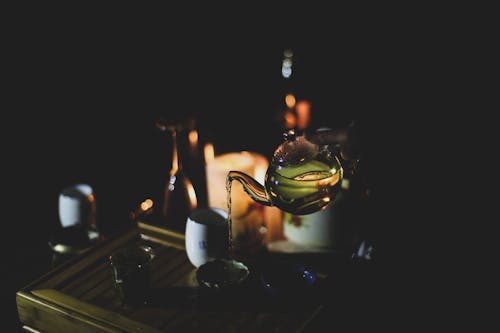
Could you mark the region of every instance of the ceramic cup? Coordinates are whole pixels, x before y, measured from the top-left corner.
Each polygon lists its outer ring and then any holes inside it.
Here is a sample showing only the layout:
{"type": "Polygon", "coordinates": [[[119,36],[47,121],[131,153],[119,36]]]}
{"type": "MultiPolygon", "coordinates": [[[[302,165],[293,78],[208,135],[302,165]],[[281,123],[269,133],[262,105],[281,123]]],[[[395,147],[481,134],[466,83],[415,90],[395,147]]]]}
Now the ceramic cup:
{"type": "Polygon", "coordinates": [[[96,206],[93,189],[89,184],[79,183],[68,186],[59,193],[58,209],[60,222],[63,227],[69,227],[78,225],[82,225],[88,227],[95,227],[95,220],[96,206]]]}
{"type": "Polygon", "coordinates": [[[204,208],[194,210],[187,219],[185,237],[185,245],[188,258],[193,265],[197,267],[209,261],[219,258],[227,258],[228,254],[228,237],[227,214],[224,210],[217,208],[204,208]]]}

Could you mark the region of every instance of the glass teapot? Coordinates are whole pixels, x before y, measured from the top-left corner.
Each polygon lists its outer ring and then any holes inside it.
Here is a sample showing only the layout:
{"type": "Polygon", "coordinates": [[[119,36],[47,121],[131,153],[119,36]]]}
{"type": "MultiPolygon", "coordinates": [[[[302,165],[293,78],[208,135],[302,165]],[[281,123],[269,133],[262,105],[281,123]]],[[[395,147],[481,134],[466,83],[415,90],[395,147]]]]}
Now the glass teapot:
{"type": "Polygon", "coordinates": [[[297,215],[309,214],[323,209],[333,200],[340,189],[344,171],[336,152],[328,144],[315,144],[302,134],[297,136],[294,130],[290,130],[284,133],[284,142],[275,150],[265,176],[264,186],[245,173],[238,171],[230,171],[227,176],[227,182],[231,183],[235,179],[242,184],[244,189],[254,201],[267,206],[275,206],[284,211],[297,215]]]}

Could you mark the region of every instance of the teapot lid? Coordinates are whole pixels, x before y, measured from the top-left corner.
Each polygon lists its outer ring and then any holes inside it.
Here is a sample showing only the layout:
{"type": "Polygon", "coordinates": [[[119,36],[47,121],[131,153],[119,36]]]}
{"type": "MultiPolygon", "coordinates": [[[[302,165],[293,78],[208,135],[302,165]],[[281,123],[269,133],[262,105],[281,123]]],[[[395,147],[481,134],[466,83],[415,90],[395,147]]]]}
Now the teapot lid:
{"type": "Polygon", "coordinates": [[[276,166],[283,166],[283,167],[296,165],[315,158],[318,153],[319,147],[310,141],[303,135],[297,135],[295,130],[291,129],[284,133],[283,136],[285,141],[275,150],[271,163],[276,166]]]}

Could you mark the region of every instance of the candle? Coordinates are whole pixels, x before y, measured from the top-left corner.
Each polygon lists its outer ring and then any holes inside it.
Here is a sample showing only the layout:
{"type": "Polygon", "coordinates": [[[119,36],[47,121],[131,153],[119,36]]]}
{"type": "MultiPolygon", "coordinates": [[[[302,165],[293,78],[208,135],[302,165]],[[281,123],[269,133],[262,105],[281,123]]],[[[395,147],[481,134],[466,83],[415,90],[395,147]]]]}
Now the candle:
{"type": "MultiPolygon", "coordinates": [[[[206,170],[208,205],[214,208],[219,208],[228,211],[226,183],[226,177],[231,170],[240,171],[249,175],[262,184],[263,184],[268,165],[267,159],[259,153],[243,151],[241,152],[232,152],[219,155],[206,161],[206,170]]],[[[263,214],[264,208],[261,204],[257,203],[244,191],[241,183],[233,180],[231,191],[231,198],[232,204],[231,209],[233,246],[235,250],[240,250],[247,251],[255,249],[263,245],[263,241],[264,235],[262,227],[264,226],[264,218],[263,214]]]]}

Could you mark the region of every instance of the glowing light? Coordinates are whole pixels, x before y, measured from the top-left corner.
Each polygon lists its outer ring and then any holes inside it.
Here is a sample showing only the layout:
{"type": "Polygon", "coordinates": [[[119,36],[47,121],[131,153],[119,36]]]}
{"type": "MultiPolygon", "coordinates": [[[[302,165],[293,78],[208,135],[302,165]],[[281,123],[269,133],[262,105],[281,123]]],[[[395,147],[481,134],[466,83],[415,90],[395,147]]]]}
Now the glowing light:
{"type": "Polygon", "coordinates": [[[282,66],[281,70],[283,78],[289,78],[292,74],[292,61],[293,53],[291,49],[285,49],[283,53],[284,57],[283,61],[282,62],[282,66]]]}
{"type": "Polygon", "coordinates": [[[147,199],[140,204],[140,208],[142,211],[146,211],[153,207],[153,201],[151,199],[147,199]]]}
{"type": "Polygon", "coordinates": [[[198,132],[195,130],[191,130],[188,134],[188,138],[190,145],[191,148],[194,149],[197,147],[198,141],[198,132]]]}
{"type": "Polygon", "coordinates": [[[338,171],[337,170],[335,167],[331,169],[331,173],[334,174],[338,171]]]}
{"type": "Polygon", "coordinates": [[[296,124],[296,118],[294,114],[290,111],[287,111],[284,116],[285,123],[285,127],[289,129],[294,128],[296,124]]]}
{"type": "Polygon", "coordinates": [[[288,108],[293,108],[295,106],[296,100],[294,95],[292,94],[287,94],[285,98],[285,102],[288,108]]]}
{"type": "Polygon", "coordinates": [[[297,127],[300,129],[304,129],[308,127],[310,122],[311,116],[311,104],[310,102],[305,100],[300,100],[302,101],[297,102],[296,106],[297,122],[297,127]]]}
{"type": "Polygon", "coordinates": [[[187,183],[186,186],[191,210],[197,208],[197,199],[196,195],[195,190],[191,183],[187,183]]]}
{"type": "Polygon", "coordinates": [[[204,147],[205,164],[206,163],[213,161],[215,156],[214,147],[212,143],[206,143],[204,147]]]}
{"type": "Polygon", "coordinates": [[[282,67],[282,75],[284,78],[288,78],[292,75],[292,71],[291,67],[282,67]]]}

